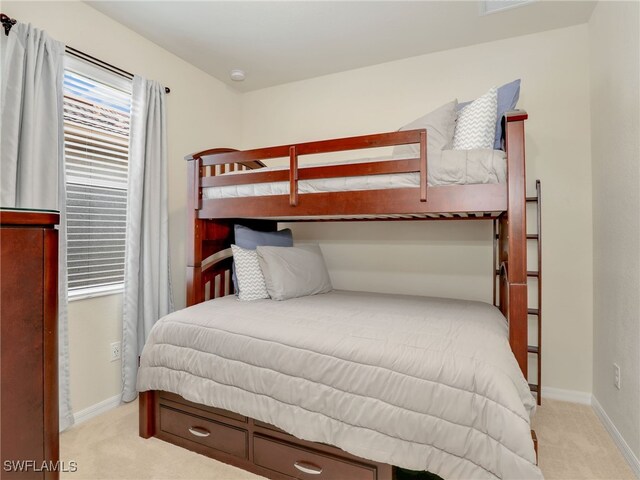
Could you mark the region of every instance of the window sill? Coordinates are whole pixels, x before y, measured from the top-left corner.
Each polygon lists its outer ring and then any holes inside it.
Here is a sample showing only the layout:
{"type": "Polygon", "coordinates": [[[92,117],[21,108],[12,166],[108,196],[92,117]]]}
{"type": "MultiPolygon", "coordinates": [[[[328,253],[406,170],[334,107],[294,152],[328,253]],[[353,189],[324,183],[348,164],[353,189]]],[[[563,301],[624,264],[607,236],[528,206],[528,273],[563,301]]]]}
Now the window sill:
{"type": "Polygon", "coordinates": [[[124,284],[117,284],[104,287],[93,287],[81,289],[76,290],[68,292],[68,301],[70,302],[98,297],[113,295],[122,294],[124,290],[124,284]]]}

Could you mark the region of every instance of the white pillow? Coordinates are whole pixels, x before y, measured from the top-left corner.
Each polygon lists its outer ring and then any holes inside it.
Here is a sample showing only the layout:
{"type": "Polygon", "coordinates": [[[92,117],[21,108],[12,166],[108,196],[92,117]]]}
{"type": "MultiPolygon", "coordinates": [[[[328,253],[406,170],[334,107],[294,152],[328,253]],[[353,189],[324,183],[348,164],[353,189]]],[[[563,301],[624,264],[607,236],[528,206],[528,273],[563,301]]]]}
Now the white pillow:
{"type": "MultiPolygon", "coordinates": [[[[427,129],[427,154],[449,148],[452,143],[456,122],[456,114],[457,100],[454,100],[400,128],[400,131],[419,129],[427,129]]],[[[408,145],[402,145],[394,147],[392,155],[395,158],[406,158],[404,157],[418,158],[420,154],[419,144],[412,144],[408,145]]]]}
{"type": "Polygon", "coordinates": [[[244,249],[235,245],[231,245],[234,261],[239,290],[238,295],[239,300],[253,300],[270,298],[266,287],[265,279],[260,266],[256,250],[244,249]]]}
{"type": "Polygon", "coordinates": [[[257,254],[264,276],[268,292],[273,300],[283,300],[322,293],[326,293],[332,290],[332,286],[320,248],[316,245],[296,247],[281,247],[257,246],[257,254]]]}
{"type": "Polygon", "coordinates": [[[453,150],[459,150],[486,149],[493,149],[495,138],[497,115],[497,89],[493,86],[488,92],[468,105],[459,112],[453,140],[453,150]]]}

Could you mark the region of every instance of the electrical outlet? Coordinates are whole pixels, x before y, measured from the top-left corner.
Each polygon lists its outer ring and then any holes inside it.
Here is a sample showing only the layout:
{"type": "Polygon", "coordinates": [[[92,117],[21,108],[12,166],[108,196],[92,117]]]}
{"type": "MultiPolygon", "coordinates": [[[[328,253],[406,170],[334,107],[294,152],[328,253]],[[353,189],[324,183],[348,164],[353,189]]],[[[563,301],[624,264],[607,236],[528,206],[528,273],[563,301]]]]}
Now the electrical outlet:
{"type": "Polygon", "coordinates": [[[614,369],[614,384],[617,389],[621,389],[621,377],[620,368],[617,364],[613,363],[614,369]]]}
{"type": "Polygon", "coordinates": [[[114,342],[110,344],[110,361],[112,362],[120,359],[121,357],[121,342],[117,341],[119,342],[114,342]]]}

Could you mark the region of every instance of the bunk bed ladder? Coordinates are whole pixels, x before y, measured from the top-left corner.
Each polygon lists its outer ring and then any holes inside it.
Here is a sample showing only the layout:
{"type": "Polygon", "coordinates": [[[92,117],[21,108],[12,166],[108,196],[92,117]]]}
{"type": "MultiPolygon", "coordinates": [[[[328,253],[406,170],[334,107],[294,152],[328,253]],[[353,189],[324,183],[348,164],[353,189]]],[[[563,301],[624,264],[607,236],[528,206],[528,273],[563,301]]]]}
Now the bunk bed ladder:
{"type": "MultiPolygon", "coordinates": [[[[536,317],[537,322],[537,341],[535,345],[531,344],[528,347],[528,353],[536,356],[537,376],[535,383],[529,383],[530,389],[536,395],[537,403],[540,406],[542,394],[541,379],[542,334],[541,330],[542,324],[542,241],[541,218],[541,184],[540,180],[536,180],[536,192],[535,196],[526,197],[527,205],[532,203],[536,205],[536,223],[537,229],[536,233],[527,233],[527,239],[536,242],[537,246],[537,271],[527,271],[527,279],[536,278],[537,297],[538,299],[536,308],[528,308],[528,315],[536,317]]],[[[495,274],[493,292],[493,304],[498,307],[497,302],[496,281],[499,280],[500,270],[497,263],[498,253],[498,219],[493,219],[493,263],[495,274]]]]}

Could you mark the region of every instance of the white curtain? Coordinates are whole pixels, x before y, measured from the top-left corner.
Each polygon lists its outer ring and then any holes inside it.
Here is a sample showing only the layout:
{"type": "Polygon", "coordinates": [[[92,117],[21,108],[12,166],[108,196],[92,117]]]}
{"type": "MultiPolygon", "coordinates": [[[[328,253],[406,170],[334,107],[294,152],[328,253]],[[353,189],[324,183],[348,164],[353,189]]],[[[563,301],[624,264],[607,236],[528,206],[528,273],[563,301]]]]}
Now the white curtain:
{"type": "Polygon", "coordinates": [[[2,207],[10,207],[59,210],[61,215],[59,230],[59,302],[58,311],[59,339],[59,389],[60,429],[64,430],[74,423],[70,401],[67,311],[66,230],[65,206],[66,202],[64,158],[63,113],[63,61],[65,48],[63,44],[52,39],[44,32],[26,24],[19,23],[13,26],[4,46],[2,72],[2,96],[0,133],[1,139],[1,200],[2,207]]]}
{"type": "Polygon", "coordinates": [[[139,357],[150,330],[157,320],[173,311],[169,259],[166,129],[165,106],[165,90],[159,83],[135,76],[133,82],[129,159],[128,201],[124,296],[122,354],[123,401],[127,402],[135,399],[137,395],[136,384],[139,357]]]}

